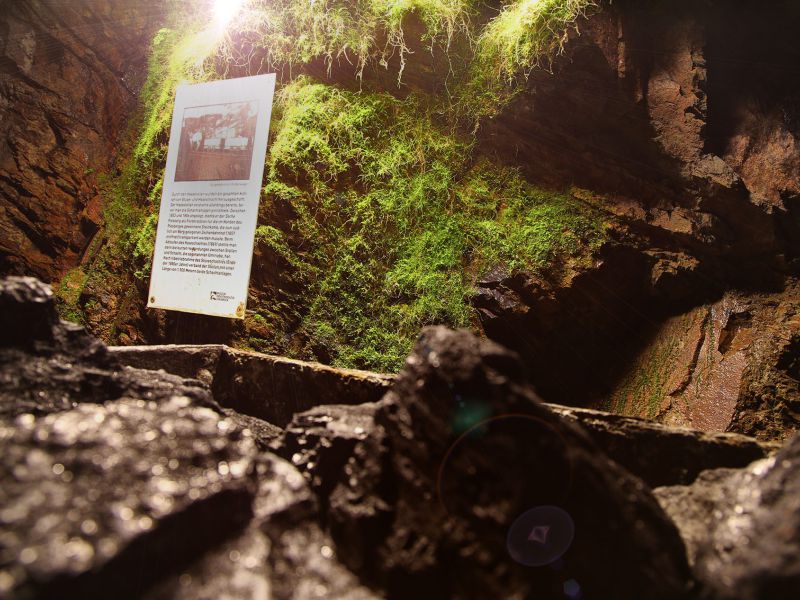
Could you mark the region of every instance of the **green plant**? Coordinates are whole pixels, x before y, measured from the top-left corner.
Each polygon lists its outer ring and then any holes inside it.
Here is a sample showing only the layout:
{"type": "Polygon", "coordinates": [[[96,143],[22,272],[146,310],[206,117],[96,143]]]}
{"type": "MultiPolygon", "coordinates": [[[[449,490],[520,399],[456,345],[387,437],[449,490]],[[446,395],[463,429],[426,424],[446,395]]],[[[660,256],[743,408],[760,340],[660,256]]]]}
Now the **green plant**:
{"type": "Polygon", "coordinates": [[[518,0],[505,6],[499,15],[488,23],[479,36],[476,55],[478,67],[491,67],[494,71],[493,76],[510,81],[520,73],[526,74],[536,67],[547,66],[554,56],[562,51],[568,35],[568,30],[591,7],[596,5],[595,0],[518,0]]]}
{"type": "Polygon", "coordinates": [[[302,77],[280,91],[277,102],[274,137],[268,160],[268,184],[265,188],[265,219],[274,205],[289,205],[296,216],[285,233],[270,225],[259,226],[259,240],[292,260],[304,286],[303,299],[307,306],[304,329],[312,346],[322,346],[338,365],[394,370],[399,367],[422,325],[436,323],[467,327],[475,318],[469,305],[473,276],[496,264],[533,271],[569,261],[592,250],[604,239],[604,225],[599,215],[567,194],[541,190],[526,183],[515,170],[471,159],[472,140],[437,126],[422,100],[414,97],[401,101],[384,94],[352,93],[302,77]]]}
{"type": "Polygon", "coordinates": [[[395,53],[400,57],[398,82],[401,78],[408,49],[403,26],[410,14],[416,14],[424,25],[423,40],[432,50],[437,41],[446,49],[456,32],[468,33],[471,27],[470,18],[474,11],[474,0],[313,0],[250,0],[234,24],[235,34],[228,36],[218,52],[218,63],[223,70],[229,66],[250,63],[255,48],[260,56],[261,65],[276,70],[322,59],[330,70],[334,63],[348,63],[353,65],[357,77],[361,77],[366,65],[371,62],[384,66],[395,53]]]}
{"type": "Polygon", "coordinates": [[[518,0],[505,6],[502,11],[483,28],[478,36],[474,56],[458,98],[461,113],[474,118],[497,115],[509,100],[516,95],[532,70],[541,67],[549,69],[554,58],[563,51],[570,29],[577,27],[576,23],[591,8],[597,5],[596,0],[518,0]]]}
{"type": "Polygon", "coordinates": [[[54,288],[54,292],[56,299],[56,305],[59,315],[62,319],[80,324],[85,323],[85,316],[80,305],[80,298],[88,279],[88,276],[81,267],[76,267],[65,274],[60,281],[54,288]]]}
{"type": "Polygon", "coordinates": [[[105,196],[105,244],[89,270],[86,285],[125,297],[125,306],[134,306],[137,287],[149,274],[175,88],[182,81],[194,82],[223,76],[232,69],[249,72],[288,67],[290,76],[277,92],[257,242],[259,250],[279,257],[292,291],[279,290],[280,299],[256,300],[253,324],[269,330],[270,340],[253,336],[234,342],[245,346],[327,358],[341,366],[397,370],[422,325],[436,323],[470,327],[477,319],[469,303],[476,277],[498,264],[511,271],[546,272],[553,277],[588,257],[606,237],[603,216],[565,190],[542,190],[525,181],[517,170],[474,157],[474,137],[458,129],[463,115],[475,118],[498,112],[513,92],[515,80],[561,51],[567,31],[591,4],[590,0],[519,0],[486,23],[473,0],[251,0],[224,38],[211,37],[185,13],[176,15],[173,26],[156,34],[138,116],[131,122],[132,134],[117,176],[100,178],[105,196]],[[399,56],[399,79],[409,52],[408,25],[412,15],[423,25],[419,41],[430,49],[448,50],[456,37],[467,58],[451,65],[452,97],[412,95],[402,101],[384,93],[351,92],[304,77],[291,78],[293,64],[351,62],[359,78],[368,62],[386,66],[391,56],[399,56]]]}

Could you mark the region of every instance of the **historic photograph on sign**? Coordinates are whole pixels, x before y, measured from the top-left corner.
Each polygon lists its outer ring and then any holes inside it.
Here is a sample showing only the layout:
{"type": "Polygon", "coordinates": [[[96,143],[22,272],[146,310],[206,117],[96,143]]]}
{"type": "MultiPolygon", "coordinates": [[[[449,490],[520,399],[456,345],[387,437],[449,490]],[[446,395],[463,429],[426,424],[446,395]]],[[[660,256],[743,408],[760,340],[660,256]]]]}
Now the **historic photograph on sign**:
{"type": "Polygon", "coordinates": [[[175,177],[175,181],[249,180],[258,111],[258,101],[243,102],[193,107],[184,109],[175,177]]]}

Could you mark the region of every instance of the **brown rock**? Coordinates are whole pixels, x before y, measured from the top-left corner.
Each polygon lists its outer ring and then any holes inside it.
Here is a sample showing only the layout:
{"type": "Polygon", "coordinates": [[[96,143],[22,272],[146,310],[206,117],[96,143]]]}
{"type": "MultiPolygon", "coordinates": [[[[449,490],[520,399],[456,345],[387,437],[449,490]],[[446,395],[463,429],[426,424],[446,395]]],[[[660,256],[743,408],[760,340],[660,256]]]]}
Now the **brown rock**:
{"type": "Polygon", "coordinates": [[[767,440],[784,440],[800,428],[800,371],[797,366],[800,330],[800,289],[797,282],[790,282],[783,292],[775,294],[728,293],[720,301],[668,319],[659,328],[650,342],[632,362],[630,368],[601,407],[623,414],[655,419],[668,425],[690,427],[706,431],[734,431],[767,440]]]}
{"type": "Polygon", "coordinates": [[[663,487],[655,490],[656,497],[678,526],[685,541],[689,559],[699,579],[705,583],[713,598],[724,600],[795,599],[800,583],[800,467],[800,437],[795,436],[773,458],[758,461],[744,469],[717,469],[704,472],[692,486],[663,487]]]}
{"type": "Polygon", "coordinates": [[[215,398],[222,406],[261,419],[279,427],[287,425],[295,414],[319,405],[347,403],[354,404],[376,401],[386,392],[393,377],[364,371],[339,369],[320,364],[237,350],[221,345],[194,346],[166,345],[167,346],[111,347],[110,352],[124,364],[145,369],[166,369],[175,374],[203,379],[209,384],[215,398]]]}
{"type": "Polygon", "coordinates": [[[101,198],[96,174],[111,168],[119,135],[135,104],[135,94],[159,11],[116,0],[89,0],[75,4],[42,0],[6,3],[0,17],[0,273],[33,274],[52,282],[79,261],[100,224],[101,198]]]}
{"type": "MultiPolygon", "coordinates": [[[[378,405],[374,425],[363,429],[344,467],[328,475],[338,480],[330,496],[329,522],[341,555],[359,574],[398,597],[426,594],[438,597],[563,597],[560,581],[575,577],[587,596],[626,598],[691,598],[691,582],[676,531],[658,508],[643,483],[629,475],[602,454],[579,427],[554,415],[537,400],[515,356],[494,343],[479,340],[466,332],[427,327],[392,390],[378,405]],[[511,524],[523,512],[540,505],[557,505],[568,512],[578,533],[563,560],[551,569],[532,569],[516,563],[506,546],[511,524]]],[[[321,455],[325,445],[319,441],[312,443],[321,455]]],[[[332,423],[346,423],[346,418],[333,419],[332,423]]]]}

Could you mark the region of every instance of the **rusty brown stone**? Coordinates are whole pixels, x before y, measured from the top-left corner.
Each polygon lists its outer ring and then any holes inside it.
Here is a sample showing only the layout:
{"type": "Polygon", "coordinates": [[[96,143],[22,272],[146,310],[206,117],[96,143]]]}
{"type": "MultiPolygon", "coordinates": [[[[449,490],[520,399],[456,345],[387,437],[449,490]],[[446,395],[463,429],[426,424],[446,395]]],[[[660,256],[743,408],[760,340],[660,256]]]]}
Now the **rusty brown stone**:
{"type": "Polygon", "coordinates": [[[0,272],[38,276],[52,282],[78,263],[101,224],[102,199],[97,176],[112,167],[121,132],[136,103],[150,41],[158,13],[149,2],[146,10],[139,5],[118,0],[88,0],[78,4],[38,0],[6,3],[0,16],[0,272]]]}

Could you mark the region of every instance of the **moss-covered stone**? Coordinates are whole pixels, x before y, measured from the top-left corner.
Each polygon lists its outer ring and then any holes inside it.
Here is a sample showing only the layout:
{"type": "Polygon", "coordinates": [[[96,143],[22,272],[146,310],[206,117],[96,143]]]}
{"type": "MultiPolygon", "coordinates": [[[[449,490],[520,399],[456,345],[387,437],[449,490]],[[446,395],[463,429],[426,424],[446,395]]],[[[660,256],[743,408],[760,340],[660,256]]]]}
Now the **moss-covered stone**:
{"type": "Polygon", "coordinates": [[[604,238],[604,225],[598,214],[567,194],[538,189],[524,181],[516,170],[473,158],[471,139],[437,126],[421,99],[413,97],[401,101],[384,94],[352,93],[302,77],[280,91],[276,107],[276,124],[269,158],[263,215],[269,219],[272,203],[286,203],[296,217],[285,225],[288,237],[267,224],[259,228],[259,239],[279,251],[298,271],[303,284],[304,333],[313,346],[322,345],[335,364],[389,370],[398,369],[422,325],[440,323],[469,327],[476,320],[469,303],[474,278],[490,267],[502,264],[511,270],[536,271],[568,262],[592,251],[604,238]]]}
{"type": "MultiPolygon", "coordinates": [[[[349,91],[302,76],[280,86],[276,97],[254,265],[257,274],[268,256],[279,261],[280,280],[291,285],[253,290],[249,307],[259,319],[249,317],[238,345],[330,361],[337,365],[391,371],[400,367],[422,325],[437,323],[468,327],[478,322],[469,302],[476,277],[495,265],[518,271],[557,273],[576,261],[583,261],[605,239],[603,217],[565,190],[542,190],[525,181],[517,171],[475,156],[473,135],[458,129],[464,106],[453,105],[452,98],[413,95],[401,100],[384,93],[349,91]]],[[[180,81],[199,81],[220,76],[240,52],[266,51],[264,65],[301,63],[319,59],[350,59],[360,66],[406,48],[402,26],[412,13],[424,24],[423,43],[441,42],[446,48],[455,34],[476,39],[476,11],[471,0],[331,0],[315,3],[284,0],[277,2],[248,2],[229,36],[213,38],[196,26],[160,30],[154,41],[150,67],[126,160],[118,176],[107,179],[106,244],[87,274],[88,288],[126,298],[116,310],[137,304],[130,294],[142,294],[149,274],[175,88],[180,81]]],[[[524,71],[559,49],[566,31],[591,2],[545,0],[508,8],[486,26],[476,45],[476,64],[494,64],[485,74],[504,87],[515,70],[524,71]],[[508,18],[513,11],[525,13],[524,24],[514,30],[508,18]]],[[[471,70],[460,74],[466,92],[476,81],[471,70]]],[[[472,115],[493,112],[474,104],[472,115]]],[[[128,317],[118,313],[117,324],[128,317]]]]}

